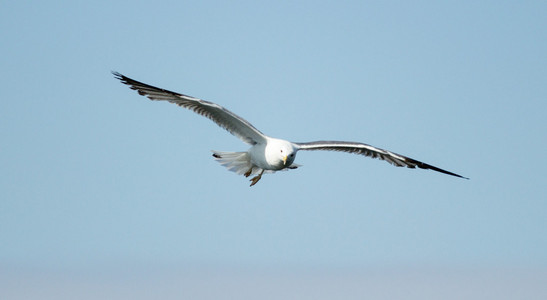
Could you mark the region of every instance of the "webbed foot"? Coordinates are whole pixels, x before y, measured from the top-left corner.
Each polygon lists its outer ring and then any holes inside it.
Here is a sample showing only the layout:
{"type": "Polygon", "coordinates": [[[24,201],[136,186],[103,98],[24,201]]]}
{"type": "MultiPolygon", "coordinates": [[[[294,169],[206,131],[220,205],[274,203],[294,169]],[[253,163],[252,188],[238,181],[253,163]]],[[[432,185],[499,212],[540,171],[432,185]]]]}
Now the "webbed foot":
{"type": "Polygon", "coordinates": [[[252,186],[256,184],[261,178],[263,173],[264,173],[264,170],[262,170],[260,174],[254,177],[250,180],[252,182],[250,186],[252,186]]]}

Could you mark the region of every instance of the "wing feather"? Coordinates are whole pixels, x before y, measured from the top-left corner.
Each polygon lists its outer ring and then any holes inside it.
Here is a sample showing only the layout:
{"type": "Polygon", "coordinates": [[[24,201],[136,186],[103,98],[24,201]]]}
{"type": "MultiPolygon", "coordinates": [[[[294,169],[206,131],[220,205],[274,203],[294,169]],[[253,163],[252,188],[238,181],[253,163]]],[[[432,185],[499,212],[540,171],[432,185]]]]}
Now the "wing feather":
{"type": "Polygon", "coordinates": [[[265,142],[266,136],[247,121],[232,112],[217,104],[182,94],[159,88],[134,80],[117,72],[112,72],[113,75],[123,83],[127,85],[132,89],[137,91],[140,95],[145,96],[152,100],[159,101],[167,101],[175,104],[181,107],[186,108],[213,121],[218,125],[245,142],[252,145],[265,142]]]}
{"type": "Polygon", "coordinates": [[[319,150],[338,151],[357,154],[386,161],[391,164],[400,167],[428,169],[454,176],[467,179],[469,179],[462,176],[439,168],[422,162],[402,155],[398,154],[363,143],[336,141],[314,141],[316,142],[300,143],[292,143],[297,146],[298,150],[319,150]]]}

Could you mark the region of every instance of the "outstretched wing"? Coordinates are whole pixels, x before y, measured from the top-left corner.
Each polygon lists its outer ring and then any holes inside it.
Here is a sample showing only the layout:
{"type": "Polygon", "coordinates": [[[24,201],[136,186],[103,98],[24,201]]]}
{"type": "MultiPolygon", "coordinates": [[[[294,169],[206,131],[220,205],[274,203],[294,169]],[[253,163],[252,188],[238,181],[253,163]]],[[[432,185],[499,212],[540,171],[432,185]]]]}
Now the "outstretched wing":
{"type": "Polygon", "coordinates": [[[462,176],[436,167],[389,151],[371,146],[367,144],[361,143],[337,141],[314,141],[316,142],[300,143],[292,143],[297,146],[299,150],[323,150],[338,151],[358,154],[373,158],[377,158],[381,160],[384,160],[395,166],[401,167],[429,169],[446,174],[462,178],[469,179],[462,176]]]}
{"type": "Polygon", "coordinates": [[[140,95],[145,96],[152,100],[162,101],[166,101],[191,110],[201,115],[210,119],[220,126],[245,142],[252,145],[259,143],[265,142],[266,136],[247,121],[221,106],[212,102],[203,100],[186,95],[155,87],[132,79],[117,72],[112,72],[113,75],[123,83],[129,86],[132,90],[137,90],[140,95]]]}

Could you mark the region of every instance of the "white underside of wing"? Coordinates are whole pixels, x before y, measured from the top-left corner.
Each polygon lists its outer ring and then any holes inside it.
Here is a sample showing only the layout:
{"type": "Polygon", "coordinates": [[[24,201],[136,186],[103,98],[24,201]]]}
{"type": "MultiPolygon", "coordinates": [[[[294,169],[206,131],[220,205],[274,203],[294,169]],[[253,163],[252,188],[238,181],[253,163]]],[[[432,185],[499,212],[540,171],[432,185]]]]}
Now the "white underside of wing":
{"type": "Polygon", "coordinates": [[[119,73],[112,72],[122,83],[129,85],[131,89],[137,90],[139,94],[147,97],[152,100],[159,101],[166,101],[191,110],[213,121],[217,124],[245,142],[252,145],[265,142],[266,136],[247,121],[230,111],[215,103],[207,101],[186,95],[155,87],[129,78],[119,73]]]}
{"type": "Polygon", "coordinates": [[[393,165],[401,167],[429,169],[446,174],[467,179],[468,178],[462,176],[439,168],[422,162],[393,152],[362,143],[339,141],[315,141],[317,142],[301,143],[294,143],[299,150],[317,150],[338,151],[363,155],[368,157],[375,158],[386,161],[393,165]]]}
{"type": "Polygon", "coordinates": [[[389,151],[372,146],[367,144],[351,142],[331,141],[316,141],[318,142],[302,143],[296,143],[300,151],[301,150],[318,150],[337,151],[358,154],[373,158],[378,158],[382,160],[385,160],[390,163],[397,166],[406,166],[413,167],[412,164],[407,161],[405,157],[389,151]]]}

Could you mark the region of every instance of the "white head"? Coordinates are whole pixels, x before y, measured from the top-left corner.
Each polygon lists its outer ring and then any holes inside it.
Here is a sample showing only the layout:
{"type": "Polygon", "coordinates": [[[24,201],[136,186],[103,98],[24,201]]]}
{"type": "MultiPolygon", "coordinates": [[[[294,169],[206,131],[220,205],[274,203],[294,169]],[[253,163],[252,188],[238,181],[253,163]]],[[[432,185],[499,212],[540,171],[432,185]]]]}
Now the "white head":
{"type": "Polygon", "coordinates": [[[266,149],[266,154],[269,164],[276,168],[281,169],[289,167],[294,161],[296,156],[297,149],[293,145],[293,144],[287,141],[278,139],[273,139],[268,142],[266,149]]]}

